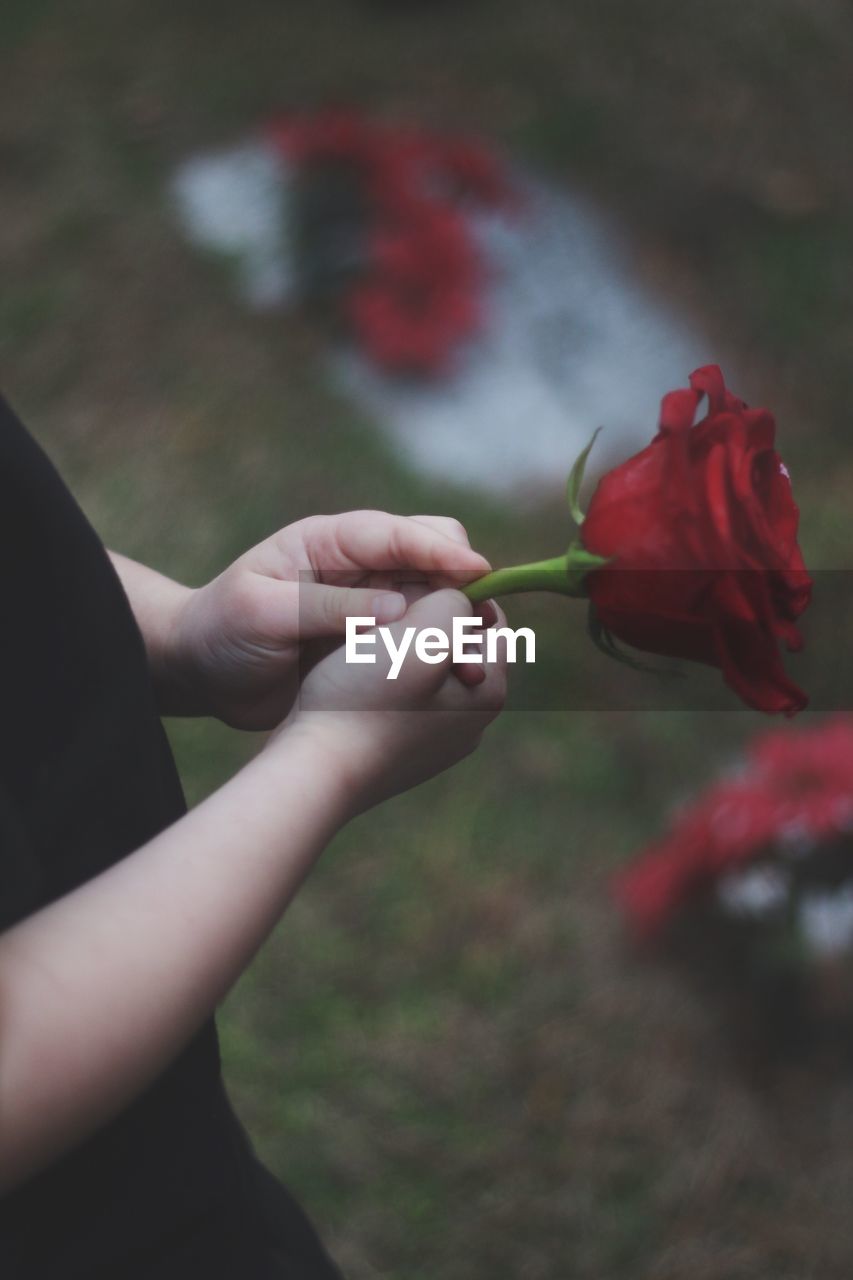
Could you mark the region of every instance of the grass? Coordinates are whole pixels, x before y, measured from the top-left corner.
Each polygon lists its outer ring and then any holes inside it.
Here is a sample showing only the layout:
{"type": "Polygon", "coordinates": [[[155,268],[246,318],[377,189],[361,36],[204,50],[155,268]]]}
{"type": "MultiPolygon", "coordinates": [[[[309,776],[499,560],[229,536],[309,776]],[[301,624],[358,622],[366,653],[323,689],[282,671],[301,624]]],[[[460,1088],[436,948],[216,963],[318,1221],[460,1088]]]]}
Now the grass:
{"type": "MultiPolygon", "coordinates": [[[[317,335],[295,319],[257,319],[239,309],[224,273],[180,244],[162,195],[171,166],[190,149],[229,141],[275,105],[355,98],[380,111],[479,129],[561,178],[570,177],[627,226],[638,267],[704,327],[711,355],[736,356],[751,398],[776,409],[804,514],[803,540],[812,563],[846,569],[850,542],[850,213],[848,74],[853,22],[840,8],[775,0],[772,22],[758,0],[703,4],[475,1],[450,7],[328,1],[291,5],[89,0],[72,8],[46,1],[3,6],[0,37],[9,66],[0,83],[0,250],[4,263],[0,347],[7,393],[59,461],[106,541],[187,581],[200,582],[273,528],[310,512],[363,505],[458,514],[494,561],[535,558],[564,543],[565,514],[556,505],[526,516],[408,474],[365,420],[329,391],[319,372],[317,335]]],[[[849,1089],[820,1097],[802,1080],[774,1100],[753,1096],[734,1073],[707,1014],[673,978],[640,965],[625,947],[607,898],[607,875],[659,828],[667,811],[760,725],[755,716],[674,711],[510,712],[460,769],[362,819],[336,839],[287,917],[226,1003],[220,1023],[228,1084],[263,1156],[308,1205],[351,1280],[478,1280],[692,1276],[696,1280],[849,1276],[853,1256],[846,1219],[852,1182],[849,1089]]],[[[524,605],[549,639],[536,674],[557,706],[571,707],[590,680],[637,680],[605,666],[546,601],[524,605]]],[[[204,722],[169,725],[190,802],[205,796],[257,749],[259,740],[204,722]]]]}

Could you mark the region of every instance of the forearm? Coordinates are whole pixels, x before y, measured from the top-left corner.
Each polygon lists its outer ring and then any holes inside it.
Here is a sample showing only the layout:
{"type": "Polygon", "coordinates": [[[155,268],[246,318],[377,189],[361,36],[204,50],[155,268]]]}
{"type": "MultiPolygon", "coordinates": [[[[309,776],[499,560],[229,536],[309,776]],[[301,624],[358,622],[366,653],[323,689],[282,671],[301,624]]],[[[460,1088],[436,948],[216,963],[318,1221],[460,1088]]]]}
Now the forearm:
{"type": "Polygon", "coordinates": [[[173,647],[173,639],[177,618],[193,591],[152,569],[118,553],[109,551],[109,556],[120,579],[143,637],[160,709],[162,714],[181,714],[195,711],[196,707],[190,707],[169,660],[173,647]]]}
{"type": "Polygon", "coordinates": [[[228,990],[283,911],[329,838],[346,816],[346,796],[312,741],[296,732],[286,733],[219,791],[155,839],[89,883],[0,935],[0,1187],[15,1185],[62,1154],[124,1107],[174,1058],[228,990]]]}

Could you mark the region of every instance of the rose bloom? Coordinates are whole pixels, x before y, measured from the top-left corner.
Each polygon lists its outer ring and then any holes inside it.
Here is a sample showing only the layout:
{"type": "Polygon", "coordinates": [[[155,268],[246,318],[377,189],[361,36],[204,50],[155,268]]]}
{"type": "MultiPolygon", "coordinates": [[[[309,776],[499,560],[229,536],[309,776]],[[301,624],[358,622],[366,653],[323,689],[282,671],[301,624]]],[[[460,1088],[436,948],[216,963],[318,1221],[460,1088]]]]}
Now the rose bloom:
{"type": "Polygon", "coordinates": [[[794,652],[803,646],[795,622],[810,601],[812,586],[797,543],[798,513],[787,472],[774,448],[775,421],[767,409],[751,409],[726,389],[720,368],[708,365],[691,374],[690,389],[672,391],[662,401],[659,432],[650,445],[604,476],[593,495],[582,530],[584,548],[612,562],[588,575],[586,584],[598,621],[605,631],[640,650],[719,666],[727,683],[748,705],[766,712],[793,715],[806,705],[806,695],[788,678],[781,660],[779,644],[794,652]],[[709,402],[706,416],[693,424],[702,396],[709,402]]]}

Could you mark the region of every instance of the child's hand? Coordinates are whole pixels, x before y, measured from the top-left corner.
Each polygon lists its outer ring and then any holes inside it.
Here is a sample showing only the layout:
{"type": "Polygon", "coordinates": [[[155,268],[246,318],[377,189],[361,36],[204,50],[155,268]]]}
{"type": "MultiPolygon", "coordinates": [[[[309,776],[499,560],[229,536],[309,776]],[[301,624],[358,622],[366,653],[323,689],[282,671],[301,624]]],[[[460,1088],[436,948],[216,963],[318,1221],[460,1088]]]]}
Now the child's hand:
{"type": "Polygon", "coordinates": [[[372,616],[385,625],[401,617],[408,601],[397,587],[419,581],[430,587],[465,584],[489,570],[488,562],[470,548],[464,528],[451,518],[432,516],[400,517],[377,511],[357,511],[340,515],[310,517],[283,529],[245,554],[211,583],[188,594],[174,618],[163,662],[181,709],[216,715],[235,728],[268,729],[280,724],[292,705],[298,688],[300,647],[306,643],[344,635],[346,616],[372,616]]]}
{"type": "MultiPolygon", "coordinates": [[[[506,652],[500,647],[497,662],[472,668],[482,673],[479,683],[467,685],[453,675],[449,656],[440,663],[426,664],[410,648],[396,680],[385,678],[390,664],[385,646],[376,645],[376,664],[348,665],[341,647],[319,661],[302,683],[295,708],[266,750],[275,752],[276,743],[303,732],[322,741],[322,755],[344,788],[343,808],[353,815],[452,766],[476,748],[484,730],[502,709],[506,690],[506,652]]],[[[472,604],[458,591],[442,590],[422,597],[412,605],[401,622],[389,628],[398,644],[405,627],[437,627],[450,635],[453,617],[473,616],[472,604]]],[[[498,626],[505,626],[505,617],[495,605],[498,626]]]]}

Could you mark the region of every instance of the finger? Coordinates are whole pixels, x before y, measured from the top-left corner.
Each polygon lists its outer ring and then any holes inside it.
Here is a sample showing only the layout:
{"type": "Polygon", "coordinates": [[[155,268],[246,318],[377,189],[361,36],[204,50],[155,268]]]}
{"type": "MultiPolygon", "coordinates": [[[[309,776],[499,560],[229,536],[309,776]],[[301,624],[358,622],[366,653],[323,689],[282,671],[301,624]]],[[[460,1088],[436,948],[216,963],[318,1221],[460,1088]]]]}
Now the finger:
{"type": "MultiPolygon", "coordinates": [[[[424,574],[413,573],[408,575],[391,573],[369,574],[369,585],[376,593],[389,592],[402,594],[409,605],[432,590],[424,574]]],[[[346,585],[342,583],[337,585],[346,585]]]]}
{"type": "Polygon", "coordinates": [[[496,601],[492,600],[487,603],[491,604],[494,617],[493,622],[488,625],[498,628],[503,628],[507,626],[507,617],[504,610],[498,605],[496,601]]]}
{"type": "MultiPolygon", "coordinates": [[[[479,638],[475,635],[468,638],[470,643],[467,649],[468,661],[453,663],[453,673],[464,686],[472,688],[482,683],[487,678],[483,666],[485,656],[482,631],[479,638]],[[479,644],[479,650],[475,647],[479,644]]],[[[496,607],[493,601],[488,600],[473,605],[472,615],[480,621],[484,630],[493,624],[497,617],[496,607]]]]}
{"type": "MultiPolygon", "coordinates": [[[[452,517],[420,514],[409,518],[414,521],[443,534],[459,545],[470,549],[470,540],[466,529],[460,521],[452,517]]],[[[444,574],[440,572],[428,575],[430,583],[435,587],[443,585],[458,585],[467,580],[456,574],[444,574]]]]}
{"type": "Polygon", "coordinates": [[[484,726],[492,721],[504,707],[506,696],[507,680],[505,668],[496,663],[480,668],[483,678],[474,685],[467,685],[458,679],[447,680],[437,694],[440,704],[448,710],[470,712],[476,713],[482,720],[484,726]]]}
{"type": "MultiPolygon", "coordinates": [[[[414,625],[421,629],[432,626],[439,628],[447,634],[452,635],[454,617],[471,617],[477,615],[479,608],[458,591],[445,589],[441,591],[429,593],[408,610],[404,621],[406,625],[414,625]]],[[[451,671],[455,682],[467,690],[473,690],[485,684],[491,677],[485,663],[485,655],[482,662],[453,663],[449,654],[447,659],[433,669],[438,677],[433,686],[437,688],[451,671]]],[[[497,683],[501,684],[503,680],[501,669],[505,664],[499,659],[493,666],[498,673],[497,683]]],[[[497,617],[502,615],[496,606],[492,606],[491,612],[497,617]]],[[[475,637],[469,637],[472,643],[475,637]]]]}
{"type": "Polygon", "coordinates": [[[312,561],[321,573],[325,567],[333,568],[344,559],[350,567],[370,571],[399,570],[414,570],[433,576],[439,575],[464,584],[489,571],[488,561],[468,546],[466,537],[461,540],[456,530],[452,538],[446,531],[424,523],[417,519],[395,516],[382,512],[365,511],[349,513],[337,520],[325,536],[334,539],[335,547],[329,549],[328,565],[322,563],[323,545],[312,549],[312,561]]]}
{"type": "Polygon", "coordinates": [[[374,619],[377,625],[386,625],[400,619],[406,611],[407,603],[405,596],[399,592],[377,591],[373,589],[336,587],[307,581],[298,586],[298,633],[300,641],[338,635],[345,633],[347,617],[366,617],[374,619]]]}
{"type": "Polygon", "coordinates": [[[474,606],[475,613],[480,617],[485,628],[493,627],[497,622],[498,616],[498,607],[493,599],[489,599],[478,603],[474,606]]]}
{"type": "Polygon", "coordinates": [[[462,685],[469,688],[473,688],[483,683],[487,677],[482,665],[470,664],[457,664],[452,665],[453,674],[462,685]]]}
{"type": "MultiPolygon", "coordinates": [[[[486,666],[488,650],[484,644],[482,650],[482,664],[454,664],[453,671],[462,684],[467,687],[472,688],[482,684],[488,677],[486,666]]],[[[506,616],[494,600],[488,600],[473,605],[474,615],[481,619],[484,631],[494,627],[502,627],[506,625],[506,616]]],[[[504,669],[507,665],[506,658],[506,644],[496,647],[495,663],[504,669]]]]}
{"type": "Polygon", "coordinates": [[[428,663],[419,659],[414,647],[410,648],[400,673],[400,679],[409,684],[413,691],[433,693],[445,682],[452,669],[452,654],[449,650],[452,646],[453,617],[472,617],[473,607],[464,595],[454,590],[446,589],[427,593],[411,605],[402,621],[389,628],[397,640],[405,628],[414,628],[416,635],[428,629],[434,629],[448,638],[448,651],[428,663]]]}
{"type": "MultiPolygon", "coordinates": [[[[497,669],[505,674],[508,666],[508,649],[505,637],[498,634],[494,639],[494,661],[486,666],[493,670],[497,669]]],[[[507,627],[507,617],[502,608],[492,601],[494,616],[493,629],[497,631],[507,627]]]]}
{"type": "Polygon", "coordinates": [[[470,547],[470,541],[467,531],[461,522],[451,517],[427,515],[415,515],[408,518],[414,521],[442,534],[458,544],[470,547]]]}

